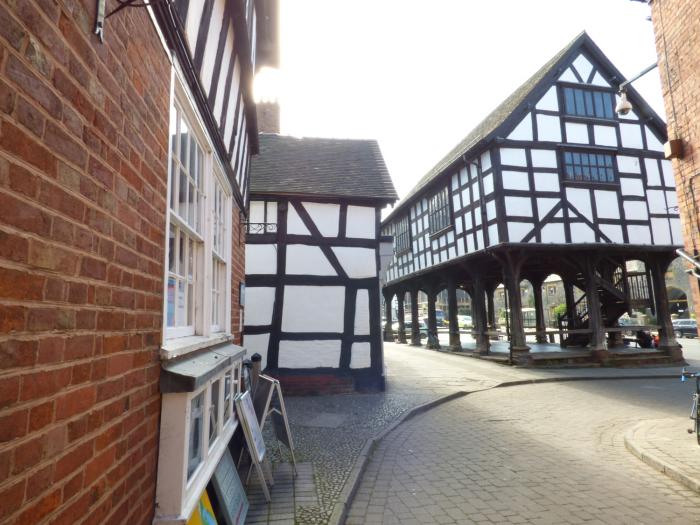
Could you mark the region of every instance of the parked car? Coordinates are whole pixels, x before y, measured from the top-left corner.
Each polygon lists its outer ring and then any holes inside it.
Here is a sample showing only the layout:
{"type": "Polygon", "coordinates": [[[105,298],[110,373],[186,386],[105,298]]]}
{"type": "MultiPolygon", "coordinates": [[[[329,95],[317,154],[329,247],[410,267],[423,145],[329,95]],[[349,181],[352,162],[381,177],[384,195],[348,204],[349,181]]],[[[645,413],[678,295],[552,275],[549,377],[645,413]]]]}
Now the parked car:
{"type": "Polygon", "coordinates": [[[471,316],[467,315],[458,315],[457,317],[458,321],[458,325],[460,329],[464,329],[471,328],[473,323],[472,318],[471,316]]]}
{"type": "MultiPolygon", "coordinates": [[[[420,339],[427,337],[428,330],[426,321],[420,318],[418,322],[419,327],[420,339]]],[[[411,318],[407,317],[405,320],[405,331],[408,338],[411,334],[411,318]]],[[[398,321],[392,324],[392,329],[394,333],[398,333],[399,327],[398,321]]]]}
{"type": "Polygon", "coordinates": [[[676,338],[680,338],[685,337],[693,338],[697,337],[697,321],[694,319],[678,319],[673,321],[673,327],[676,338]]]}
{"type": "Polygon", "coordinates": [[[436,310],[436,324],[439,328],[445,325],[445,316],[444,311],[440,310],[436,310]]]}

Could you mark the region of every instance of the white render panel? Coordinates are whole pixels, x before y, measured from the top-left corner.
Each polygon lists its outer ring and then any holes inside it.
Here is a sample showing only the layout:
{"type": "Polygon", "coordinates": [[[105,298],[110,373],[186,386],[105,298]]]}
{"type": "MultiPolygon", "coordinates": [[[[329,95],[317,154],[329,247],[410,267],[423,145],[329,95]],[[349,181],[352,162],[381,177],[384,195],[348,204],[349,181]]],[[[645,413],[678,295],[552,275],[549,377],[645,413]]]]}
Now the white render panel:
{"type": "Polygon", "coordinates": [[[651,226],[653,234],[654,244],[661,245],[671,245],[673,244],[669,222],[667,218],[651,218],[651,226]]]}
{"type": "Polygon", "coordinates": [[[243,345],[246,349],[249,355],[256,353],[260,354],[262,358],[261,365],[261,370],[264,370],[267,365],[267,355],[270,333],[264,334],[248,334],[243,336],[243,345]]]}
{"type": "Polygon", "coordinates": [[[562,142],[560,122],[559,117],[549,115],[537,114],[537,135],[539,141],[554,142],[562,142]]]}
{"type": "Polygon", "coordinates": [[[541,110],[550,111],[554,111],[558,112],[559,108],[557,90],[556,86],[549,87],[549,89],[536,105],[536,109],[541,110]]]}
{"type": "MultiPolygon", "coordinates": [[[[219,40],[218,35],[220,34],[224,16],[223,17],[225,0],[216,0],[213,6],[208,30],[209,34],[204,44],[205,46],[200,73],[203,86],[207,94],[211,93],[211,86],[214,68],[214,62],[216,57],[219,40]]],[[[219,96],[224,95],[221,92],[219,96]]]]}
{"type": "Polygon", "coordinates": [[[498,244],[499,242],[498,226],[497,224],[493,224],[488,227],[489,241],[489,245],[492,246],[498,244]]]}
{"type": "Polygon", "coordinates": [[[523,238],[532,231],[534,227],[534,223],[526,222],[508,222],[508,232],[509,242],[522,242],[523,238]]]}
{"type": "Polygon", "coordinates": [[[277,274],[277,252],[275,244],[245,244],[245,267],[246,275],[265,274],[277,274]]]}
{"type": "Polygon", "coordinates": [[[557,168],[557,159],[555,151],[551,150],[533,149],[531,151],[532,166],[536,168],[557,168]]]}
{"type": "Polygon", "coordinates": [[[565,124],[566,140],[569,143],[589,144],[588,130],[588,126],[585,124],[568,122],[565,124]]]}
{"type": "Polygon", "coordinates": [[[284,340],[279,343],[278,367],[283,368],[338,368],[340,362],[341,344],[341,340],[321,340],[299,341],[288,341],[284,340]]]}
{"type": "Polygon", "coordinates": [[[333,247],[332,249],[346,273],[351,278],[367,278],[377,276],[376,251],[371,248],[345,247],[333,247]]]}
{"type": "Polygon", "coordinates": [[[513,130],[508,136],[507,138],[511,140],[516,140],[529,141],[533,140],[532,120],[530,112],[528,113],[513,130]]]}
{"type": "Polygon", "coordinates": [[[560,188],[559,181],[559,176],[557,173],[541,172],[535,172],[534,177],[535,189],[538,191],[550,191],[559,192],[560,188]]]}
{"type": "Polygon", "coordinates": [[[650,213],[655,214],[668,214],[667,206],[664,194],[665,192],[661,190],[647,190],[647,200],[649,205],[649,209],[650,213]]]}
{"type": "Polygon", "coordinates": [[[321,247],[297,244],[289,244],[286,249],[286,274],[295,275],[336,276],[336,272],[320,248],[321,247]]]}
{"type": "Polygon", "coordinates": [[[597,227],[599,227],[600,231],[605,235],[614,243],[620,243],[620,244],[624,242],[623,235],[622,226],[618,225],[605,224],[601,224],[597,227]]]}
{"type": "Polygon", "coordinates": [[[475,251],[475,246],[473,236],[472,234],[468,234],[466,237],[467,253],[471,253],[475,251]]]}
{"type": "Polygon", "coordinates": [[[563,223],[549,223],[544,225],[541,231],[541,238],[543,243],[551,243],[562,244],[566,242],[565,229],[563,223]]]}
{"type": "Polygon", "coordinates": [[[674,213],[678,211],[677,209],[678,205],[677,195],[675,191],[665,191],[666,196],[667,208],[668,213],[674,213]]]}
{"type": "Polygon", "coordinates": [[[593,217],[589,190],[576,188],[566,188],[566,197],[571,206],[572,206],[580,213],[589,220],[593,222],[593,217]]]}
{"type": "Polygon", "coordinates": [[[502,181],[504,189],[529,191],[530,190],[528,178],[528,172],[504,170],[501,172],[502,176],[502,181]]]}
{"type": "Polygon", "coordinates": [[[355,335],[370,335],[369,295],[368,290],[362,289],[357,291],[355,309],[354,332],[355,335]]]}
{"type": "Polygon", "coordinates": [[[600,219],[620,219],[619,206],[617,192],[613,191],[595,190],[594,192],[597,216],[600,219]]]}
{"type": "Polygon", "coordinates": [[[567,68],[564,72],[559,78],[558,80],[564,82],[579,83],[578,79],[577,78],[570,68],[567,68]]]}
{"type": "Polygon", "coordinates": [[[665,186],[670,187],[675,187],[675,180],[671,162],[665,159],[661,160],[661,164],[663,175],[664,182],[665,186]]]}
{"type": "Polygon", "coordinates": [[[624,211],[626,220],[648,220],[648,213],[646,203],[643,201],[633,201],[625,200],[623,204],[624,211]]]}
{"type": "Polygon", "coordinates": [[[622,173],[641,174],[640,162],[638,157],[634,157],[618,155],[617,157],[618,171],[622,173]]]}
{"type": "Polygon", "coordinates": [[[647,126],[644,126],[647,142],[647,148],[650,150],[660,152],[664,152],[664,146],[658,139],[651,129],[647,126]]]}
{"type": "Polygon", "coordinates": [[[482,181],[484,194],[486,196],[492,193],[494,190],[493,175],[491,174],[487,174],[489,175],[484,176],[482,181]]]}
{"type": "MultiPolygon", "coordinates": [[[[230,144],[234,129],[235,109],[230,111],[227,111],[226,122],[224,134],[224,144],[230,144]]],[[[230,93],[238,93],[240,85],[240,61],[235,57],[234,57],[232,84],[230,93]]]]}
{"type": "Polygon", "coordinates": [[[657,159],[652,159],[648,158],[644,159],[646,171],[647,179],[647,184],[651,186],[658,186],[662,185],[661,180],[661,175],[659,170],[658,161],[657,159]]]}
{"type": "Polygon", "coordinates": [[[601,72],[596,72],[596,73],[593,78],[591,84],[598,86],[605,87],[610,87],[610,84],[604,79],[600,73],[601,72]]]}
{"type": "Polygon", "coordinates": [[[272,317],[275,300],[275,293],[276,289],[273,287],[247,287],[246,292],[245,325],[250,326],[270,325],[272,321],[272,317]]]}
{"type": "Polygon", "coordinates": [[[376,215],[374,207],[348,205],[347,210],[346,237],[353,238],[374,239],[376,235],[376,225],[375,223],[376,215]]]}
{"type": "Polygon", "coordinates": [[[510,148],[500,148],[501,165],[506,165],[527,167],[527,161],[525,151],[524,149],[510,148]]]}
{"type": "Polygon", "coordinates": [[[642,225],[627,225],[628,237],[629,239],[633,239],[635,244],[651,244],[651,236],[650,231],[648,226],[642,225]]]}
{"type": "Polygon", "coordinates": [[[615,127],[610,126],[598,125],[594,125],[594,140],[596,145],[605,146],[618,147],[617,138],[615,127]]]}
{"type": "Polygon", "coordinates": [[[217,93],[214,110],[214,114],[219,124],[223,126],[225,118],[222,114],[226,80],[228,76],[229,68],[234,66],[231,62],[232,57],[235,61],[235,56],[232,55],[234,40],[233,26],[230,24],[225,39],[225,46],[223,54],[223,61],[221,65],[221,71],[217,86],[217,93]]]}
{"type": "Polygon", "coordinates": [[[585,223],[581,222],[570,222],[571,237],[574,243],[591,243],[596,242],[595,237],[595,233],[593,229],[585,223]]]}
{"type": "Polygon", "coordinates": [[[681,226],[680,218],[671,218],[669,219],[673,240],[673,244],[679,245],[683,245],[682,227],[681,226]]]}
{"type": "Polygon", "coordinates": [[[530,197],[521,197],[505,196],[505,202],[506,214],[509,216],[518,216],[533,217],[533,212],[530,197]]]}
{"type": "Polygon", "coordinates": [[[282,330],[286,332],[331,332],[342,333],[344,328],[344,308],[345,286],[293,286],[289,285],[284,288],[284,300],[282,320],[282,330]]]}
{"type": "Polygon", "coordinates": [[[304,224],[293,206],[290,205],[288,208],[287,219],[287,233],[295,235],[310,235],[308,228],[304,224]]]}
{"type": "Polygon", "coordinates": [[[351,349],[351,356],[350,367],[351,369],[368,368],[371,366],[371,344],[367,342],[363,342],[359,343],[353,343],[351,349]]]}
{"type": "Polygon", "coordinates": [[[335,204],[308,202],[304,202],[303,205],[323,237],[337,237],[339,229],[339,220],[340,204],[335,204]]]}
{"type": "Polygon", "coordinates": [[[481,162],[481,169],[482,171],[486,171],[491,168],[492,164],[491,160],[490,153],[489,151],[485,151],[481,156],[480,160],[481,162]]]}
{"type": "Polygon", "coordinates": [[[593,70],[593,67],[589,60],[581,54],[573,62],[573,66],[579,74],[579,75],[585,83],[593,70]]]}
{"type": "Polygon", "coordinates": [[[489,221],[496,218],[496,203],[495,199],[490,201],[486,203],[486,208],[487,220],[489,221]]]}
{"type": "Polygon", "coordinates": [[[193,2],[191,6],[189,6],[187,13],[187,17],[185,30],[190,48],[193,54],[195,52],[199,30],[201,26],[201,20],[205,2],[193,2]]]}
{"type": "Polygon", "coordinates": [[[643,183],[641,179],[636,178],[620,177],[621,192],[623,196],[643,196],[645,195],[643,183]]]}
{"type": "Polygon", "coordinates": [[[264,201],[252,201],[251,199],[249,206],[249,221],[252,223],[261,223],[265,222],[264,217],[264,201]]]}
{"type": "Polygon", "coordinates": [[[538,198],[537,201],[538,215],[540,222],[544,216],[552,210],[561,200],[554,198],[538,198]]]}
{"type": "Polygon", "coordinates": [[[620,123],[619,126],[621,138],[622,146],[628,148],[643,149],[643,143],[640,125],[634,124],[620,123]]]}

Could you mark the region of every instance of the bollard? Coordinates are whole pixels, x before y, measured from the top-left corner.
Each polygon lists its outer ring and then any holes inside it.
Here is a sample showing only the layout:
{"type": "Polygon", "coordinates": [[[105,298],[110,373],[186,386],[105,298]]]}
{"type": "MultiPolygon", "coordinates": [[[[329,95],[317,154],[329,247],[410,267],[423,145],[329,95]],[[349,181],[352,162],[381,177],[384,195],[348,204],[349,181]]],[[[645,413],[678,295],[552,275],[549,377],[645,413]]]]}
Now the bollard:
{"type": "Polygon", "coordinates": [[[258,353],[256,353],[251,356],[252,369],[251,367],[251,389],[253,393],[256,389],[257,385],[260,373],[261,373],[261,366],[262,356],[258,353]]]}

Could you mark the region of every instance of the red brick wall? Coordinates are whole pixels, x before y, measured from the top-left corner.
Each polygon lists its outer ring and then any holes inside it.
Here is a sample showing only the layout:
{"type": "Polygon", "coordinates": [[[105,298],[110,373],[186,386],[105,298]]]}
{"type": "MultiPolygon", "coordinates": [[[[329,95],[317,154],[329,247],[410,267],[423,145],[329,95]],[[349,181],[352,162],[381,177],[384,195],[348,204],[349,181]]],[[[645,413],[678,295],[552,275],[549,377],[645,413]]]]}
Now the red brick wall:
{"type": "MultiPolygon", "coordinates": [[[[652,18],[656,35],[656,44],[668,125],[669,138],[682,138],[684,154],[682,159],[673,161],[686,250],[692,254],[700,255],[700,117],[700,23],[700,3],[696,0],[653,0],[652,5],[652,18]]],[[[692,286],[696,315],[700,319],[700,296],[696,282],[692,286]]]]}
{"type": "Polygon", "coordinates": [[[161,338],[164,235],[170,74],[167,59],[145,9],[128,8],[107,20],[104,45],[93,34],[95,0],[4,0],[0,4],[0,519],[4,523],[150,523],[153,513],[160,401],[158,348],[161,338]]]}
{"type": "Polygon", "coordinates": [[[231,329],[234,339],[235,344],[242,345],[241,320],[242,308],[240,304],[240,283],[245,281],[245,236],[239,210],[238,210],[234,201],[233,209],[232,226],[232,275],[231,284],[232,288],[231,311],[231,329]]]}

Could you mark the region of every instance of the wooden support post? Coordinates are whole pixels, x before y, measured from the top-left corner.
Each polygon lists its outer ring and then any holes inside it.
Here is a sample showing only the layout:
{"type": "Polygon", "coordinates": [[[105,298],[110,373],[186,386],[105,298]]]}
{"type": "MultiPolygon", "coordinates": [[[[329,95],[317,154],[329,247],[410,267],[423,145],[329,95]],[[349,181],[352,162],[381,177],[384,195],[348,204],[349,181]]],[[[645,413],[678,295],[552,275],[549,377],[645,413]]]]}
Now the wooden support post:
{"type": "Polygon", "coordinates": [[[510,314],[510,346],[513,352],[522,353],[530,350],[526,343],[522,310],[522,304],[520,288],[521,270],[524,259],[522,255],[511,252],[506,252],[503,261],[504,284],[508,294],[510,314]]]}
{"type": "Polygon", "coordinates": [[[393,294],[385,291],[383,294],[385,302],[385,315],[384,338],[384,342],[394,342],[394,337],[392,325],[393,321],[392,316],[393,318],[392,304],[393,294]]]}
{"type": "Polygon", "coordinates": [[[679,361],[683,359],[683,355],[681,347],[675,338],[675,334],[672,323],[665,280],[665,275],[674,256],[667,254],[654,254],[649,257],[649,267],[653,288],[657,321],[659,325],[659,350],[667,352],[670,356],[679,361]]]}
{"type": "Polygon", "coordinates": [[[455,278],[453,274],[449,274],[447,280],[448,302],[448,311],[449,345],[451,351],[462,351],[458,322],[457,311],[457,290],[455,278]]]}
{"type": "Polygon", "coordinates": [[[427,292],[428,298],[428,341],[426,347],[430,349],[440,349],[440,344],[438,338],[436,315],[436,294],[432,289],[427,292]]]}
{"type": "MultiPolygon", "coordinates": [[[[487,314],[487,322],[488,330],[493,332],[497,331],[496,316],[494,300],[494,297],[496,289],[496,284],[491,283],[485,287],[486,296],[487,314]]],[[[497,335],[489,337],[492,340],[498,340],[498,336],[497,335]]]]}
{"type": "Polygon", "coordinates": [[[418,305],[418,292],[419,292],[417,288],[413,288],[410,292],[411,300],[411,345],[416,346],[420,346],[420,335],[418,305]]]}
{"type": "Polygon", "coordinates": [[[575,311],[575,305],[574,286],[572,282],[565,279],[563,282],[567,312],[566,312],[569,330],[576,328],[575,323],[576,312],[575,311]]]}
{"type": "Polygon", "coordinates": [[[473,327],[475,335],[475,341],[476,343],[475,352],[480,355],[485,355],[489,354],[490,346],[489,338],[486,332],[488,331],[488,316],[485,303],[484,284],[480,276],[475,276],[473,281],[472,292],[472,305],[473,327]]]}
{"type": "Polygon", "coordinates": [[[598,289],[598,278],[596,274],[596,265],[597,261],[591,254],[585,258],[584,264],[586,283],[586,297],[588,312],[588,321],[591,334],[589,344],[589,348],[595,360],[604,363],[608,358],[608,352],[605,334],[605,328],[602,316],[600,300],[598,289]]]}
{"type": "Polygon", "coordinates": [[[536,343],[547,343],[546,330],[546,325],[544,317],[544,309],[542,295],[543,278],[534,278],[530,280],[533,290],[535,307],[536,321],[536,343]]]}
{"type": "Polygon", "coordinates": [[[405,344],[407,342],[406,338],[405,327],[405,314],[404,309],[405,291],[402,291],[397,294],[398,306],[397,314],[398,326],[398,335],[397,342],[405,344]]]}

